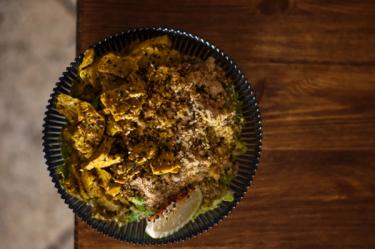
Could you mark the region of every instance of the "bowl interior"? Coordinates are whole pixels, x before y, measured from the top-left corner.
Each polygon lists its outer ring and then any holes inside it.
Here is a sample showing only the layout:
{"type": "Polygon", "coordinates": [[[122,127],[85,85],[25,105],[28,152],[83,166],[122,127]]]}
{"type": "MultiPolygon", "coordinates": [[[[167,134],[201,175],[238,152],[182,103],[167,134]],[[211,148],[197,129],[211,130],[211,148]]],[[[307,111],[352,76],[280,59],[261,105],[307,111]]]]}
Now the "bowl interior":
{"type": "Polygon", "coordinates": [[[60,195],[73,211],[79,217],[92,227],[101,232],[122,241],[140,244],[165,244],[185,240],[197,235],[210,228],[228,215],[244,195],[251,183],[260,158],[261,136],[261,120],[258,105],[253,91],[248,81],[233,61],[221,51],[210,43],[194,35],[179,30],[154,27],[156,28],[137,28],[108,37],[92,46],[99,56],[110,51],[120,52],[135,40],[145,40],[159,35],[168,34],[172,41],[173,47],[182,53],[199,57],[204,60],[211,56],[215,58],[217,62],[234,82],[242,104],[241,108],[244,115],[245,123],[241,136],[248,149],[246,153],[238,157],[236,162],[240,168],[230,187],[234,192],[235,201],[231,203],[225,201],[217,208],[199,216],[194,222],[190,222],[179,231],[165,238],[159,239],[153,239],[144,232],[146,224],[145,220],[120,227],[113,222],[108,222],[92,219],[90,215],[90,206],[70,195],[62,188],[56,170],[63,162],[60,146],[60,134],[66,123],[66,119],[55,110],[55,98],[60,93],[70,93],[71,86],[78,80],[77,68],[82,59],[83,55],[78,56],[65,71],[51,94],[44,121],[43,142],[45,157],[50,175],[60,195]]]}

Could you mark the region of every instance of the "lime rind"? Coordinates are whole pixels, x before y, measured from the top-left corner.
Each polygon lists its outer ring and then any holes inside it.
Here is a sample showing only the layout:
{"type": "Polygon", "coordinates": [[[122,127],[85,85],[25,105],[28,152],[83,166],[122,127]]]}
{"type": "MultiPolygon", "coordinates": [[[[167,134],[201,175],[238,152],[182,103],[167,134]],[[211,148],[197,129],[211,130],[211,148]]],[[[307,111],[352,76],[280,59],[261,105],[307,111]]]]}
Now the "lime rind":
{"type": "Polygon", "coordinates": [[[155,239],[159,239],[170,235],[176,232],[186,225],[190,221],[194,215],[199,209],[201,205],[203,197],[200,188],[196,188],[190,192],[185,198],[175,203],[170,204],[162,214],[158,218],[153,221],[147,221],[147,225],[145,231],[149,236],[155,239]]]}

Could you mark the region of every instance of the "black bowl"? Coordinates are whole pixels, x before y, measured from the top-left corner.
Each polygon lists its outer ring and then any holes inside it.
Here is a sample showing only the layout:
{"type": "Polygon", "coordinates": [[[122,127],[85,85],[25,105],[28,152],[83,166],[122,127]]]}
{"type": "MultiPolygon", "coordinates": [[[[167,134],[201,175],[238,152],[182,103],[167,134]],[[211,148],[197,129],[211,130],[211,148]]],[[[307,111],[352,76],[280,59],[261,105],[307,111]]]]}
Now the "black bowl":
{"type": "Polygon", "coordinates": [[[60,78],[52,92],[44,119],[43,144],[46,162],[52,180],[61,196],[75,214],[92,227],[101,232],[122,241],[139,244],[165,244],[189,239],[209,229],[226,217],[244,196],[253,179],[260,157],[262,133],[260,111],[252,87],[238,67],[227,55],[210,43],[199,37],[181,30],[157,27],[145,28],[136,28],[110,36],[92,46],[99,56],[110,51],[120,51],[127,47],[133,40],[145,40],[157,36],[168,34],[172,41],[174,48],[185,54],[197,56],[203,59],[213,56],[229,77],[233,79],[241,101],[245,120],[245,124],[242,134],[242,140],[246,143],[248,151],[237,159],[239,170],[237,175],[230,186],[234,193],[234,202],[224,202],[217,208],[199,216],[194,222],[190,222],[179,231],[167,237],[160,239],[154,239],[145,234],[146,221],[144,220],[119,227],[113,222],[108,222],[92,219],[90,211],[91,207],[83,202],[70,195],[62,188],[56,168],[63,163],[60,142],[60,134],[66,123],[66,119],[55,110],[55,98],[60,92],[69,94],[73,83],[77,80],[77,69],[83,57],[81,53],[66,70],[60,78]]]}

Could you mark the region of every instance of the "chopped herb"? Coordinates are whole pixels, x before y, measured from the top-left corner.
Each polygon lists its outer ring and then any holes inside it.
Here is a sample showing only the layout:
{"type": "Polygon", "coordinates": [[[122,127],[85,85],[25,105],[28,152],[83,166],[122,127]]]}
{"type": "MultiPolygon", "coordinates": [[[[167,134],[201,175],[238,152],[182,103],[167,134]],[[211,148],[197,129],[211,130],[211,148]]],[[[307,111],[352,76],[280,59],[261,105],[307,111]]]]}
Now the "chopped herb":
{"type": "Polygon", "coordinates": [[[99,107],[100,95],[98,95],[92,100],[91,104],[97,111],[99,107]]]}
{"type": "Polygon", "coordinates": [[[223,202],[233,202],[234,200],[234,196],[232,191],[228,190],[227,190],[223,192],[221,196],[213,201],[208,205],[202,205],[198,211],[194,215],[192,219],[194,220],[200,215],[207,212],[212,210],[216,208],[223,202]]]}

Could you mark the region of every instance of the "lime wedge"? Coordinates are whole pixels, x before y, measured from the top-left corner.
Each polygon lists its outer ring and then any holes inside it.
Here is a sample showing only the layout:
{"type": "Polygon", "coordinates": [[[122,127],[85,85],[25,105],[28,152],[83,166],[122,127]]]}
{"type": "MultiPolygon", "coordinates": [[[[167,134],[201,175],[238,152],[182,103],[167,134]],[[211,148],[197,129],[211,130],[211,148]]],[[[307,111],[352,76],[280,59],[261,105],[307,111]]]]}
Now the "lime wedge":
{"type": "Polygon", "coordinates": [[[156,239],[165,237],[170,235],[174,233],[180,229],[188,223],[199,208],[201,204],[202,200],[202,191],[198,188],[193,189],[187,196],[180,200],[175,203],[170,204],[165,210],[158,218],[153,221],[147,221],[147,225],[145,231],[149,236],[156,239]]]}

